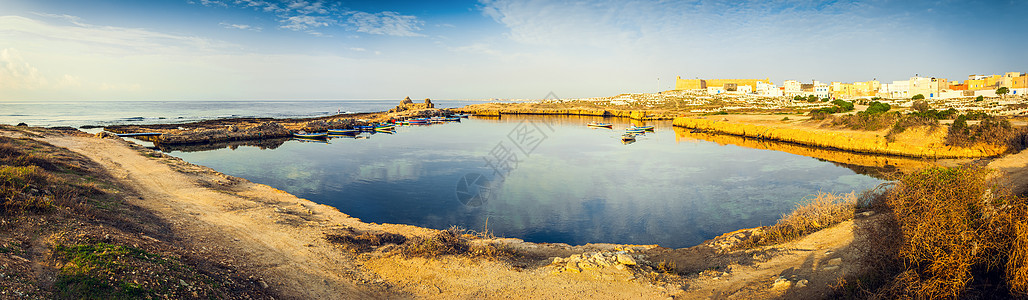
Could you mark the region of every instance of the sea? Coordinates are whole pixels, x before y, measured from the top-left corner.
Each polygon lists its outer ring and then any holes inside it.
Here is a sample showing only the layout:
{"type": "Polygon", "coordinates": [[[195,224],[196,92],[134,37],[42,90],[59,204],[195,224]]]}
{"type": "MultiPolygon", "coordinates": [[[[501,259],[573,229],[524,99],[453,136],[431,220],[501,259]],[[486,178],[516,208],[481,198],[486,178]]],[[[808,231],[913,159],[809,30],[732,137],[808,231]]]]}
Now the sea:
{"type": "MultiPolygon", "coordinates": [[[[322,140],[283,139],[158,148],[165,153],[231,175],[280,189],[302,198],[333,207],[365,222],[406,224],[445,230],[451,226],[534,242],[566,243],[576,245],[591,243],[654,244],[674,248],[693,246],[726,232],[772,224],[818,192],[847,193],[871,189],[884,182],[866,169],[789,153],[707,141],[665,121],[640,122],[626,119],[583,116],[504,116],[500,118],[466,118],[461,121],[425,126],[399,126],[394,133],[365,133],[322,140]],[[656,130],[635,136],[634,142],[621,140],[630,125],[653,125],[656,130]],[[612,129],[586,127],[589,122],[612,122],[612,129]]],[[[400,101],[352,100],[348,101],[212,101],[0,102],[0,123],[39,126],[100,126],[116,124],[174,123],[232,117],[315,117],[339,113],[385,111],[400,101]]],[[[457,107],[484,101],[433,100],[437,107],[457,107]]]]}

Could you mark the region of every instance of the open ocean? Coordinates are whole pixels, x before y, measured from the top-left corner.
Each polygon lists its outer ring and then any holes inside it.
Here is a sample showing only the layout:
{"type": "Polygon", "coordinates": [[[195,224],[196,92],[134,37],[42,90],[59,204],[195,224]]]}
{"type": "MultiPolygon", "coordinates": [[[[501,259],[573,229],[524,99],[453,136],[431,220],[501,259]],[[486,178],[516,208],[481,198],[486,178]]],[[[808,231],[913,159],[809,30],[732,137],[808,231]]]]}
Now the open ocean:
{"type": "MultiPolygon", "coordinates": [[[[58,126],[79,127],[89,125],[97,126],[137,124],[182,123],[204,120],[224,118],[255,117],[288,118],[317,117],[349,112],[372,112],[385,111],[399,104],[401,100],[322,100],[318,101],[0,101],[0,124],[15,125],[19,123],[25,123],[31,126],[51,127],[58,126]]],[[[431,100],[439,108],[453,108],[471,104],[490,102],[485,100],[431,100]]]]}

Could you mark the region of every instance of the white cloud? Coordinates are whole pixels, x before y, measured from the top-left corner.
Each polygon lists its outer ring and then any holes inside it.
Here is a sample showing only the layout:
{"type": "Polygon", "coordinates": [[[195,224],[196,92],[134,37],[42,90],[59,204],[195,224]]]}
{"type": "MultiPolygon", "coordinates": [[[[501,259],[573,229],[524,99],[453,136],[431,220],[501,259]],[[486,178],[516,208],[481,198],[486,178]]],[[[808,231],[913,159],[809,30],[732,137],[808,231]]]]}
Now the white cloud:
{"type": "Polygon", "coordinates": [[[231,44],[193,36],[173,35],[151,31],[144,29],[107,26],[100,26],[84,23],[77,17],[65,15],[37,14],[37,15],[55,18],[71,23],[71,26],[54,25],[19,16],[0,16],[0,37],[15,39],[44,37],[49,40],[85,45],[89,45],[109,51],[133,54],[157,53],[189,49],[193,51],[205,51],[217,48],[235,47],[231,44]]]}
{"type": "Polygon", "coordinates": [[[10,89],[11,90],[30,90],[42,88],[48,86],[48,80],[42,76],[37,68],[24,61],[18,51],[14,49],[5,48],[0,51],[0,90],[10,89]]]}
{"type": "Polygon", "coordinates": [[[379,13],[353,12],[348,21],[349,24],[355,26],[355,31],[371,34],[414,37],[415,36],[424,36],[416,31],[420,31],[423,24],[417,17],[409,15],[402,15],[396,12],[385,11],[379,13]]]}
{"type": "Polygon", "coordinates": [[[347,48],[352,51],[363,52],[367,51],[367,49],[358,47],[349,47],[351,48],[347,48]]]}
{"type": "Polygon", "coordinates": [[[296,31],[305,31],[312,28],[324,27],[328,26],[335,21],[326,17],[312,16],[303,15],[305,16],[293,16],[279,21],[285,24],[279,27],[296,31]]]}
{"type": "Polygon", "coordinates": [[[221,25],[225,28],[232,29],[249,30],[258,32],[262,31],[262,28],[258,26],[253,26],[245,24],[234,24],[223,22],[222,22],[218,24],[221,25]]]}

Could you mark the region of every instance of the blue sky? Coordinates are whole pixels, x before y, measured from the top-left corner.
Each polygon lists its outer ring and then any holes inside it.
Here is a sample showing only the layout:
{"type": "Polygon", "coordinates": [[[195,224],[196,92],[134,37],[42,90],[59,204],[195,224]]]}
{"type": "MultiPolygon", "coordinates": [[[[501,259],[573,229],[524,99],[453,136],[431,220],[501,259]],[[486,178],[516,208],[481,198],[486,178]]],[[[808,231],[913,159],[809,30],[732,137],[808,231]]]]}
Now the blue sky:
{"type": "Polygon", "coordinates": [[[543,98],[551,91],[562,98],[606,96],[626,92],[651,92],[673,88],[675,75],[685,78],[769,78],[779,85],[783,80],[824,81],[904,80],[916,74],[962,80],[969,74],[996,74],[1009,71],[1028,71],[1028,1],[789,1],[785,0],[689,1],[377,1],[271,0],[0,0],[0,100],[172,100],[401,99],[405,96],[442,99],[543,98]]]}

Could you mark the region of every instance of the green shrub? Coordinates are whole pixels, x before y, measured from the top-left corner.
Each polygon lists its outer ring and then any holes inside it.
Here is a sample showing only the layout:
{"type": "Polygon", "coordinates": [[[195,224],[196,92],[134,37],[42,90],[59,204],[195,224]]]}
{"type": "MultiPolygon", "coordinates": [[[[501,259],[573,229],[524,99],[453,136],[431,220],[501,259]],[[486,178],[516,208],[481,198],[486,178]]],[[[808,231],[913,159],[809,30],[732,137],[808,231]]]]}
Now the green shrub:
{"type": "Polygon", "coordinates": [[[925,96],[922,94],[919,94],[915,95],[910,99],[915,100],[921,100],[925,99],[925,96]]]}

